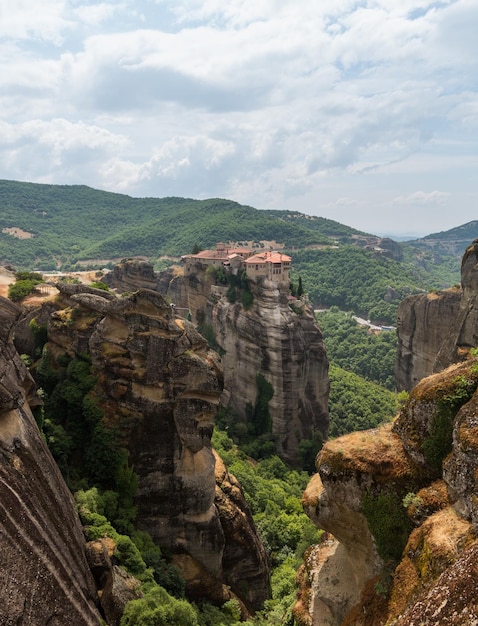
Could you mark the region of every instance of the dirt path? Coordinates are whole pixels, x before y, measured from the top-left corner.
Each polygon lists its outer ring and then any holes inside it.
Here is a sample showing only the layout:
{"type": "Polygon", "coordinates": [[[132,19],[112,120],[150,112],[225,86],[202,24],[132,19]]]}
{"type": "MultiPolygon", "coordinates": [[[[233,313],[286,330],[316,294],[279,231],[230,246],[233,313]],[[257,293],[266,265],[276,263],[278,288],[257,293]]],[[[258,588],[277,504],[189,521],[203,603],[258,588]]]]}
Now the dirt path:
{"type": "Polygon", "coordinates": [[[8,293],[8,289],[9,285],[15,282],[15,277],[14,273],[10,271],[3,267],[0,267],[0,296],[7,297],[8,293]]]}

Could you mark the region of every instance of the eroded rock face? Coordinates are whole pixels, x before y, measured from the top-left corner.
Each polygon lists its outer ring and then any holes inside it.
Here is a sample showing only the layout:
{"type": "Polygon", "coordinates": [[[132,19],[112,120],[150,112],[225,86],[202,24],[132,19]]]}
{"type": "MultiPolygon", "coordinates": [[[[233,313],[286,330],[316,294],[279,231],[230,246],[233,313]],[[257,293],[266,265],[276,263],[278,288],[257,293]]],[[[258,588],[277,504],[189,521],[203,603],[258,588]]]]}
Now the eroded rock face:
{"type": "Polygon", "coordinates": [[[325,559],[322,551],[319,568],[324,571],[336,571],[335,577],[312,574],[316,579],[313,596],[316,609],[312,622],[314,626],[338,625],[359,601],[367,583],[382,571],[383,562],[377,551],[375,540],[363,510],[363,498],[368,494],[378,495],[389,490],[390,485],[395,485],[399,493],[405,494],[417,480],[417,469],[404,452],[399,439],[388,425],[381,428],[343,436],[327,443],[319,454],[317,460],[318,473],[314,475],[303,495],[304,510],[314,523],[337,539],[325,559]],[[335,587],[339,588],[341,600],[338,604],[335,587]]]}
{"type": "Polygon", "coordinates": [[[0,297],[0,548],[2,559],[0,570],[0,623],[7,626],[19,624],[30,625],[99,625],[100,615],[95,604],[96,592],[93,579],[86,562],[84,540],[71,495],[37,428],[30,409],[40,401],[35,394],[33,382],[12,344],[13,324],[21,311],[9,301],[0,297]]]}
{"type": "Polygon", "coordinates": [[[399,307],[397,319],[398,346],[395,373],[397,390],[410,390],[424,377],[444,369],[467,354],[471,348],[478,345],[478,300],[478,241],[474,241],[464,254],[461,272],[461,287],[437,293],[406,297],[399,307]]]}
{"type": "MultiPolygon", "coordinates": [[[[279,451],[286,460],[297,463],[299,443],[303,440],[318,437],[326,438],[328,431],[328,365],[322,335],[310,306],[304,301],[289,302],[289,286],[265,280],[258,284],[251,282],[250,287],[253,294],[253,305],[246,311],[240,303],[231,304],[226,297],[227,287],[214,285],[213,276],[199,266],[185,277],[182,268],[175,266],[158,275],[156,288],[170,299],[179,315],[190,318],[198,327],[210,329],[221,352],[224,371],[224,392],[221,402],[232,407],[239,415],[245,416],[247,404],[254,406],[257,396],[256,376],[261,373],[274,389],[274,394],[269,404],[273,432],[276,436],[279,451]]],[[[139,274],[152,272],[152,267],[139,273],[137,262],[129,261],[115,268],[109,278],[114,286],[123,289],[132,281],[138,286],[142,284],[139,274]]]]}
{"type": "Polygon", "coordinates": [[[215,471],[216,479],[216,488],[215,503],[218,510],[224,534],[227,539],[223,554],[222,561],[226,583],[233,588],[237,586],[237,581],[244,581],[242,595],[248,606],[256,610],[260,608],[264,598],[269,596],[270,588],[268,556],[262,543],[258,537],[250,509],[246,502],[241,486],[235,477],[228,472],[224,464],[218,455],[214,452],[216,461],[215,471]]]}
{"type": "Polygon", "coordinates": [[[393,626],[434,626],[438,624],[445,624],[449,626],[473,626],[478,623],[478,606],[476,602],[476,582],[478,574],[478,546],[476,543],[467,550],[449,567],[443,572],[433,586],[404,612],[396,621],[392,622],[393,626]]]}
{"type": "Polygon", "coordinates": [[[297,302],[297,313],[290,308],[287,297],[274,282],[265,281],[260,285],[252,285],[254,300],[250,310],[245,310],[240,303],[232,304],[224,297],[212,306],[210,315],[216,340],[224,352],[223,361],[227,403],[240,415],[245,415],[247,403],[254,407],[257,396],[256,375],[261,374],[272,385],[274,394],[269,403],[272,427],[281,456],[291,462],[297,462],[299,454],[299,443],[320,433],[325,440],[328,432],[328,364],[321,332],[310,307],[304,303],[297,302]]]}
{"type": "Polygon", "coordinates": [[[141,289],[147,289],[156,290],[158,282],[153,267],[149,262],[139,259],[125,259],[115,266],[112,271],[105,274],[103,280],[105,283],[121,292],[127,292],[131,293],[141,289]]]}
{"type": "MultiPolygon", "coordinates": [[[[85,352],[91,356],[93,368],[98,378],[97,393],[101,398],[107,424],[121,427],[138,482],[135,500],[138,509],[137,526],[149,533],[158,545],[177,554],[175,561],[180,568],[193,596],[207,595],[216,602],[224,598],[223,585],[237,586],[240,582],[224,559],[231,547],[221,517],[221,509],[215,502],[215,460],[210,443],[214,419],[223,385],[221,364],[216,353],[209,349],[206,342],[190,322],[176,317],[171,307],[157,291],[141,290],[127,297],[107,299],[96,293],[65,290],[60,286],[63,296],[60,310],[50,319],[48,348],[54,357],[85,352]]],[[[256,593],[243,599],[251,609],[258,608],[268,596],[268,565],[261,561],[261,567],[248,573],[256,593]],[[255,579],[262,577],[266,582],[260,587],[255,579]]],[[[254,528],[249,527],[250,538],[255,537],[255,543],[246,546],[259,563],[261,546],[254,528]]]]}
{"type": "Polygon", "coordinates": [[[326,444],[316,459],[318,472],[311,480],[303,498],[304,508],[315,524],[333,534],[338,544],[328,555],[320,548],[317,567],[311,567],[308,576],[310,582],[309,605],[302,600],[297,610],[311,619],[302,622],[316,626],[344,626],[417,625],[439,623],[458,624],[461,610],[464,624],[473,624],[476,617],[476,596],[472,590],[467,568],[476,549],[478,487],[476,478],[478,467],[477,409],[478,360],[475,356],[421,381],[411,392],[409,399],[392,425],[341,437],[326,444]],[[379,536],[390,524],[387,542],[393,544],[407,526],[398,523],[395,530],[395,511],[400,519],[405,513],[405,500],[410,527],[416,526],[407,539],[397,544],[402,552],[398,552],[388,584],[388,596],[380,596],[387,565],[378,549],[383,541],[379,536]],[[364,507],[369,495],[387,497],[394,505],[375,527],[373,518],[382,505],[377,498],[371,514],[364,507]],[[340,606],[333,602],[333,587],[350,589],[340,606]],[[323,572],[337,571],[335,583],[323,572]]]}

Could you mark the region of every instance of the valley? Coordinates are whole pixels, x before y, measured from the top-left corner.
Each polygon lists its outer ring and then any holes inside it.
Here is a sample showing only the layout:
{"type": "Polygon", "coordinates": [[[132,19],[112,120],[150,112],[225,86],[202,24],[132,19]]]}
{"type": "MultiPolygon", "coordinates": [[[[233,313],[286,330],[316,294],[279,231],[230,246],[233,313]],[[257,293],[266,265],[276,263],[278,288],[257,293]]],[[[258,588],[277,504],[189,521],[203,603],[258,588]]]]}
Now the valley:
{"type": "Polygon", "coordinates": [[[2,182],[6,221],[16,215],[15,225],[1,224],[0,252],[6,266],[1,275],[2,340],[0,439],[2,450],[0,491],[4,502],[13,485],[22,506],[11,506],[0,539],[8,547],[8,568],[17,567],[19,583],[0,614],[22,616],[21,589],[32,587],[45,598],[42,620],[68,615],[73,602],[79,623],[131,626],[167,615],[168,622],[181,625],[416,626],[434,611],[433,597],[439,597],[442,623],[457,624],[456,614],[475,617],[474,591],[459,571],[473,563],[476,546],[474,406],[476,390],[476,245],[469,245],[477,223],[402,244],[361,233],[334,222],[290,212],[261,211],[222,200],[136,199],[85,189],[2,182]],[[38,269],[42,265],[48,284],[14,303],[6,298],[18,270],[38,269]],[[50,529],[41,548],[35,543],[35,572],[27,568],[27,546],[39,529],[30,523],[17,546],[12,539],[20,527],[23,509],[50,529]],[[361,316],[381,324],[397,324],[398,352],[395,357],[395,331],[375,334],[355,321],[361,316]],[[65,574],[55,563],[61,550],[80,585],[68,591],[65,574]],[[105,239],[98,229],[108,212],[118,212],[105,239]],[[45,498],[31,473],[49,476],[45,498]],[[40,222],[64,234],[54,245],[40,222]],[[86,562],[76,549],[86,539],[86,562]],[[17,238],[22,229],[34,237],[17,238]]]}

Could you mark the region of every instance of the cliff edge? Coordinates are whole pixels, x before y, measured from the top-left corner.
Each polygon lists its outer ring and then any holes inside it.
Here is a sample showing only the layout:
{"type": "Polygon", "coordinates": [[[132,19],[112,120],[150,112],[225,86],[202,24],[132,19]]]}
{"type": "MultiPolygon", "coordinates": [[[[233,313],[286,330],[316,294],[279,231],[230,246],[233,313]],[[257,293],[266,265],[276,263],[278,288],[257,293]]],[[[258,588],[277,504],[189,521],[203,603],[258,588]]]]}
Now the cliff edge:
{"type": "Polygon", "coordinates": [[[475,586],[472,582],[476,567],[478,510],[477,506],[478,430],[476,419],[478,404],[478,358],[470,357],[467,361],[453,365],[441,372],[424,379],[413,389],[406,404],[393,423],[374,430],[350,434],[327,443],[317,457],[317,473],[311,480],[303,498],[304,508],[314,523],[330,533],[322,544],[309,549],[302,574],[302,593],[295,610],[297,622],[311,626],[425,626],[435,624],[470,626],[478,620],[475,586]]]}
{"type": "Polygon", "coordinates": [[[12,340],[14,325],[21,309],[8,300],[0,297],[0,548],[2,556],[0,571],[0,624],[7,626],[17,625],[34,626],[41,624],[85,626],[100,625],[101,617],[96,605],[96,588],[85,557],[85,542],[71,494],[65,484],[56,464],[41,436],[30,409],[40,404],[33,381],[15,349],[12,340]]]}
{"type": "Polygon", "coordinates": [[[464,253],[461,269],[461,285],[444,291],[427,294],[410,296],[404,299],[399,307],[397,317],[397,326],[398,344],[395,371],[396,386],[398,390],[410,390],[424,377],[442,370],[466,355],[470,349],[478,345],[477,325],[478,319],[478,240],[475,240],[464,253]]]}

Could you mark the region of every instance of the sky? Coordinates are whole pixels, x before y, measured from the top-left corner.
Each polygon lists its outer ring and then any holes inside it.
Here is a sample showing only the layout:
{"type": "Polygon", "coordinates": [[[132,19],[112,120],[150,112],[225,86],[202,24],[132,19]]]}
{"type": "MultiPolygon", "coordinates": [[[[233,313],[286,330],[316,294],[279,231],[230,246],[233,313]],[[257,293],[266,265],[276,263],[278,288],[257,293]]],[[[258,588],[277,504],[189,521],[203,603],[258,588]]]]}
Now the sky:
{"type": "Polygon", "coordinates": [[[95,188],[138,196],[222,197],[263,209],[285,209],[325,217],[374,234],[420,235],[443,231],[478,218],[478,36],[478,0],[399,0],[126,0],[99,2],[92,0],[0,0],[0,178],[52,184],[85,184],[95,188]]]}

